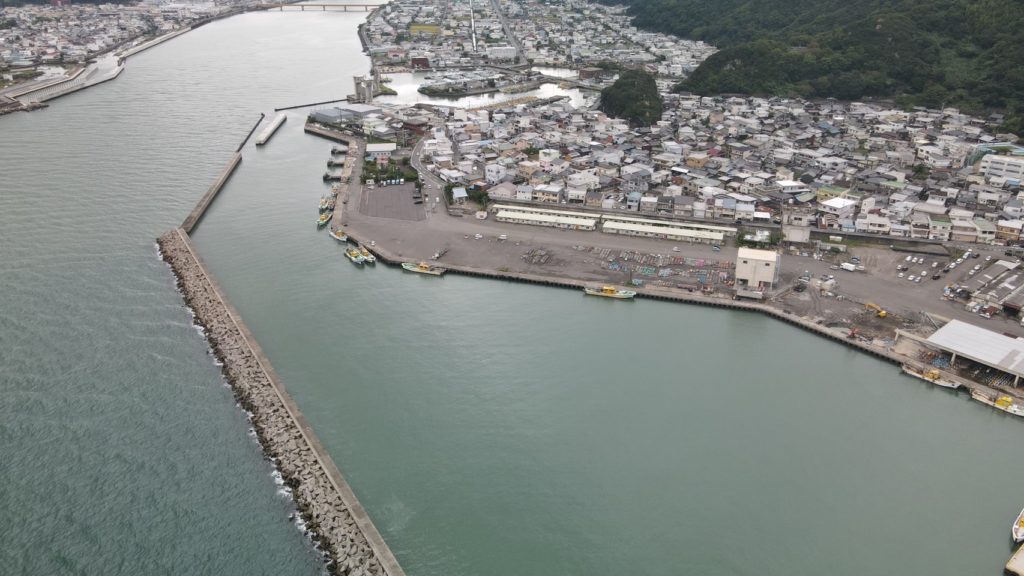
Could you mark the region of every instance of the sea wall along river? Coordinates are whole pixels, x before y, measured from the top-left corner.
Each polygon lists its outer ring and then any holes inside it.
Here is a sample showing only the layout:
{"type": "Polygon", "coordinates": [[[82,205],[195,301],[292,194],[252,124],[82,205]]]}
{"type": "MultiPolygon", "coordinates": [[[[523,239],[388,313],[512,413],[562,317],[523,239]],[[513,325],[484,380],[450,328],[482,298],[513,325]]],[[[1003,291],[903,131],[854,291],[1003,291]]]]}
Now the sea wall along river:
{"type": "Polygon", "coordinates": [[[328,568],[332,573],[356,576],[405,576],[399,565],[364,510],[287,393],[240,317],[234,312],[192,248],[184,229],[174,229],[159,238],[161,253],[174,272],[186,303],[193,311],[223,368],[224,376],[232,387],[241,405],[250,412],[255,432],[268,456],[274,461],[287,485],[292,491],[306,525],[329,558],[328,568]]]}

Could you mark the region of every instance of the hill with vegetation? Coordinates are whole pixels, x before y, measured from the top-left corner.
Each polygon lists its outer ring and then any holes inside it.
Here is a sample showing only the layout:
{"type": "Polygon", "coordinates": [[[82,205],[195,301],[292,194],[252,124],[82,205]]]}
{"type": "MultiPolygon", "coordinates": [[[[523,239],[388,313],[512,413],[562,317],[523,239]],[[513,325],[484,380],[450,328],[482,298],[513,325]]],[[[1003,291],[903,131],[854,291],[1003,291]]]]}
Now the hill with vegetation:
{"type": "Polygon", "coordinates": [[[600,110],[611,116],[628,120],[633,126],[649,126],[661,119],[663,108],[663,102],[657,88],[654,77],[644,71],[636,70],[627,70],[622,72],[617,80],[610,86],[602,90],[600,101],[600,110]]]}
{"type": "Polygon", "coordinates": [[[625,0],[638,27],[706,41],[721,50],[709,58],[678,88],[701,94],[735,93],[859,99],[870,97],[894,98],[901,106],[956,106],[967,112],[1001,111],[1007,115],[1006,129],[1024,135],[1024,14],[1024,3],[1020,0],[715,0],[625,0]]]}

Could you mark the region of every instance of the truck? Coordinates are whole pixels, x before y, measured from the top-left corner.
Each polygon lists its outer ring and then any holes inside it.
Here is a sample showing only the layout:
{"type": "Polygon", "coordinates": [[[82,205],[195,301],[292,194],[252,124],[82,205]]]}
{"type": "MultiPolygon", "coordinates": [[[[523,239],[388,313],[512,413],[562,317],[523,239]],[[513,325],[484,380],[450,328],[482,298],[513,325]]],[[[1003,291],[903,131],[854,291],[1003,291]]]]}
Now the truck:
{"type": "Polygon", "coordinates": [[[854,272],[857,270],[857,266],[852,263],[847,262],[840,264],[840,268],[847,271],[854,272]]]}

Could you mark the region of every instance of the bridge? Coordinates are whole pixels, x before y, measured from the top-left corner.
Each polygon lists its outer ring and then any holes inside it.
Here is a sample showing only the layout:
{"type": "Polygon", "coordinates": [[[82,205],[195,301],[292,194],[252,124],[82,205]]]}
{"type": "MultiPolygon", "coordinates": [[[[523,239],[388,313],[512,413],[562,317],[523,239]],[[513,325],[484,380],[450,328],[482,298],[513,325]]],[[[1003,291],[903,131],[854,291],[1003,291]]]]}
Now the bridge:
{"type": "Polygon", "coordinates": [[[349,3],[345,4],[335,3],[316,4],[302,3],[291,4],[289,3],[272,3],[268,4],[260,4],[253,7],[253,10],[272,10],[285,11],[286,9],[290,11],[304,11],[308,8],[312,10],[329,11],[350,11],[350,8],[356,11],[371,11],[381,5],[379,4],[357,4],[349,3]]]}

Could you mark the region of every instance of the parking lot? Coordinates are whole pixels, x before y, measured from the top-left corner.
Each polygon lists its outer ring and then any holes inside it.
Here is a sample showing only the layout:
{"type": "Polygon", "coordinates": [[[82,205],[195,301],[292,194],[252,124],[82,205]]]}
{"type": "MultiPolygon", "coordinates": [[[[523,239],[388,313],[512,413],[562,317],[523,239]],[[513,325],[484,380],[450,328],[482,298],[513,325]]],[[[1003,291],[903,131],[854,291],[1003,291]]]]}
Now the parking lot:
{"type": "Polygon", "coordinates": [[[395,185],[386,186],[378,185],[373,187],[365,186],[362,191],[360,211],[369,216],[401,220],[414,221],[425,220],[424,203],[415,204],[414,197],[416,190],[414,182],[395,185]]]}

